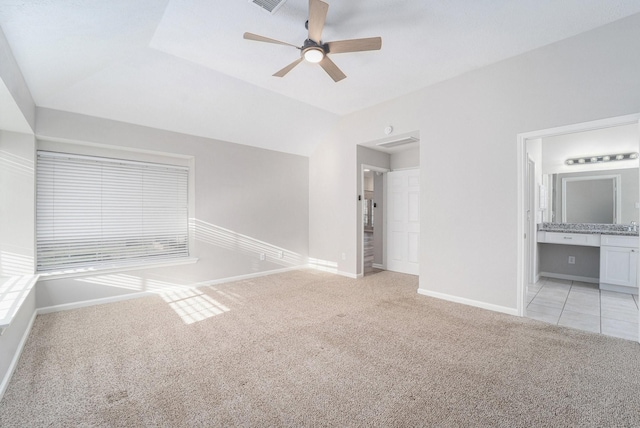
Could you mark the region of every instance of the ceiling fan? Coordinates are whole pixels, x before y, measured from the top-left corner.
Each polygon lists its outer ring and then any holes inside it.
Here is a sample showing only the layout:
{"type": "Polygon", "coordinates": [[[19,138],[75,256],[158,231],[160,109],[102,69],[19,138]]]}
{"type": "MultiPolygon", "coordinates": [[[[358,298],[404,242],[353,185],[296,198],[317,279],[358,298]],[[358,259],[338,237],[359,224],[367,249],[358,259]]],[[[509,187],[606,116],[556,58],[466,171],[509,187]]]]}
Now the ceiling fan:
{"type": "Polygon", "coordinates": [[[297,65],[304,60],[313,63],[318,63],[336,83],[347,77],[327,55],[331,54],[375,50],[381,49],[382,39],[378,37],[345,40],[323,43],[321,37],[329,6],[326,2],[319,0],[309,0],[309,18],[306,24],[308,31],[308,37],[301,47],[285,42],[246,32],[244,34],[244,39],[291,46],[301,51],[301,57],[274,74],[277,77],[283,77],[297,65]]]}

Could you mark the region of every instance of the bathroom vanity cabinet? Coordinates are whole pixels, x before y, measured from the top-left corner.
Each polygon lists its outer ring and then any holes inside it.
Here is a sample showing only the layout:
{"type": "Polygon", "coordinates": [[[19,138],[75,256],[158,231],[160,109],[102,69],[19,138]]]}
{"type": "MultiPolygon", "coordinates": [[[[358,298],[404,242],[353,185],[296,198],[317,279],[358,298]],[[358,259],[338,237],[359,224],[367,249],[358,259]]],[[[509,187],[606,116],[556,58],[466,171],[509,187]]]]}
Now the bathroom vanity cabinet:
{"type": "Polygon", "coordinates": [[[601,239],[600,254],[600,288],[605,290],[618,291],[637,294],[638,241],[638,237],[602,235],[601,239]]]}
{"type": "Polygon", "coordinates": [[[600,289],[634,294],[638,294],[637,273],[638,266],[639,246],[639,236],[610,235],[592,232],[588,233],[560,232],[539,231],[537,241],[540,243],[589,247],[599,247],[599,285],[600,289]]]}

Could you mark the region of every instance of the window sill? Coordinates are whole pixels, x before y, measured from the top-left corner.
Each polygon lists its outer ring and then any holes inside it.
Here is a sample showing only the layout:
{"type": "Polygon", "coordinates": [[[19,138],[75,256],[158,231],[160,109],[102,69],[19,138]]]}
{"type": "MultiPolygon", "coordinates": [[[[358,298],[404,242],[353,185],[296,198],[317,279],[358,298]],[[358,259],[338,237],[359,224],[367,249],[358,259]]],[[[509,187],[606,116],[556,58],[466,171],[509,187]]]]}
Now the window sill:
{"type": "Polygon", "coordinates": [[[38,282],[69,278],[81,277],[129,271],[145,269],[168,267],[180,265],[191,264],[198,262],[198,258],[191,257],[185,258],[164,260],[158,263],[150,263],[122,266],[110,268],[91,268],[50,272],[40,272],[38,282]]]}
{"type": "Polygon", "coordinates": [[[21,307],[31,290],[38,280],[38,275],[25,275],[21,276],[0,277],[0,336],[10,326],[15,316],[21,307]]]}

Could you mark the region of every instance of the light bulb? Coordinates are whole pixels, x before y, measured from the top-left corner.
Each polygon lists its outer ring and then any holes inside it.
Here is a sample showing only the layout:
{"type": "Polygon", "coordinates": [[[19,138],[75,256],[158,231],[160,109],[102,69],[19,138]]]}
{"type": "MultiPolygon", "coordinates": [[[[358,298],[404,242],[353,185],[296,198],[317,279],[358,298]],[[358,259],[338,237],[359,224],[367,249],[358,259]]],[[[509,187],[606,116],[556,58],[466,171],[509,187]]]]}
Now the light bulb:
{"type": "Polygon", "coordinates": [[[575,162],[571,159],[568,159],[566,162],[567,165],[573,165],[574,163],[575,162]]]}
{"type": "Polygon", "coordinates": [[[603,161],[605,161],[605,162],[610,160],[610,156],[606,155],[607,156],[603,156],[603,161]]]}
{"type": "Polygon", "coordinates": [[[638,153],[631,153],[629,156],[630,159],[637,159],[639,155],[638,153]]]}
{"type": "Polygon", "coordinates": [[[324,53],[321,49],[315,48],[310,48],[305,51],[303,55],[304,55],[305,60],[311,63],[319,63],[324,57],[324,53]]]}
{"type": "Polygon", "coordinates": [[[615,158],[616,160],[620,160],[624,159],[624,155],[620,154],[618,156],[617,154],[615,158]]]}
{"type": "Polygon", "coordinates": [[[598,158],[596,157],[592,157],[590,160],[591,163],[596,163],[598,160],[598,158]]]}
{"type": "Polygon", "coordinates": [[[579,158],[578,163],[583,164],[585,163],[585,159],[580,159],[579,158]]]}

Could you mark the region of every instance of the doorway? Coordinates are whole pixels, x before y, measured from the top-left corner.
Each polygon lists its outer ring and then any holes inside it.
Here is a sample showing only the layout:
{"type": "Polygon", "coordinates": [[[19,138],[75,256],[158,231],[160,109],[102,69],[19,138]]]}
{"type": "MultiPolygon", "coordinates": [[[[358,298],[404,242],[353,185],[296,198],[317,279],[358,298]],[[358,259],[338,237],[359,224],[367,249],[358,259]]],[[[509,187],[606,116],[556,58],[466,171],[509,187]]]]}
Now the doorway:
{"type": "Polygon", "coordinates": [[[386,213],[385,204],[385,188],[387,169],[366,165],[362,165],[362,193],[363,197],[362,206],[362,272],[364,276],[373,274],[385,269],[385,217],[386,213]]]}
{"type": "MultiPolygon", "coordinates": [[[[599,269],[602,261],[600,244],[559,245],[546,239],[549,228],[580,227],[573,224],[562,223],[564,203],[561,184],[567,176],[584,174],[609,173],[615,168],[636,169],[635,176],[622,186],[632,193],[622,220],[614,220],[613,224],[622,228],[632,227],[631,221],[637,221],[640,196],[637,162],[609,162],[613,155],[640,151],[640,114],[542,130],[518,135],[518,296],[518,314],[561,325],[638,341],[639,319],[637,291],[638,271],[634,271],[635,287],[626,294],[615,296],[603,287],[599,269]],[[584,137],[595,135],[601,136],[621,129],[632,130],[631,146],[618,149],[619,143],[612,140],[590,141],[584,137]],[[572,153],[564,152],[559,142],[569,141],[577,136],[581,138],[580,144],[570,146],[572,153]],[[627,331],[616,331],[611,327],[625,324],[627,331]],[[563,301],[557,302],[546,298],[553,295],[563,301]],[[583,307],[576,306],[577,302],[585,303],[583,307]]],[[[638,253],[637,244],[634,240],[632,252],[638,253]]],[[[583,223],[594,224],[600,222],[587,220],[583,223]]],[[[557,239],[553,232],[551,238],[557,239]]]]}
{"type": "MultiPolygon", "coordinates": [[[[368,142],[357,145],[357,224],[357,277],[361,277],[372,272],[389,269],[387,256],[389,239],[387,235],[388,213],[388,175],[405,170],[412,170],[419,171],[420,163],[420,142],[418,130],[408,133],[368,142]]],[[[419,191],[414,200],[419,200],[419,191]]]]}

